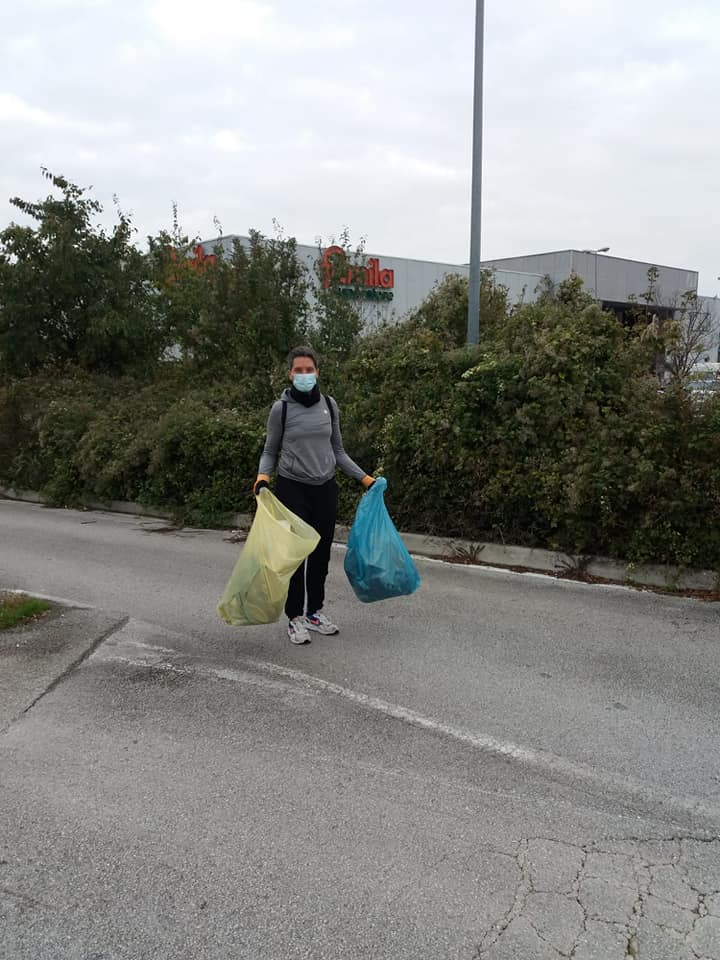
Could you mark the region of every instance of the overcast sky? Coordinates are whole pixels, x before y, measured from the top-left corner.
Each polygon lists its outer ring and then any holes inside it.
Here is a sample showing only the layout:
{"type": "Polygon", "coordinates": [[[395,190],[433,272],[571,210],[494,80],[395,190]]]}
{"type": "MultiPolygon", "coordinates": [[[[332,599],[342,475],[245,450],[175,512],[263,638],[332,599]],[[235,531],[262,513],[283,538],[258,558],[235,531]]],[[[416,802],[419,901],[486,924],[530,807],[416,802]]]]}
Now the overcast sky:
{"type": "MultiPolygon", "coordinates": [[[[2,27],[0,42],[0,225],[14,217],[8,197],[37,198],[47,192],[39,173],[42,165],[87,186],[110,208],[115,193],[144,236],[170,224],[173,200],[188,233],[214,237],[216,216],[225,233],[271,232],[274,217],[302,243],[330,237],[347,224],[354,239],[366,237],[369,252],[451,262],[468,260],[474,0],[365,0],[358,4],[296,0],[0,0],[2,27]]],[[[615,255],[700,270],[700,292],[720,293],[720,120],[720,0],[486,0],[485,142],[483,256],[489,258],[567,248],[610,246],[615,255]]]]}

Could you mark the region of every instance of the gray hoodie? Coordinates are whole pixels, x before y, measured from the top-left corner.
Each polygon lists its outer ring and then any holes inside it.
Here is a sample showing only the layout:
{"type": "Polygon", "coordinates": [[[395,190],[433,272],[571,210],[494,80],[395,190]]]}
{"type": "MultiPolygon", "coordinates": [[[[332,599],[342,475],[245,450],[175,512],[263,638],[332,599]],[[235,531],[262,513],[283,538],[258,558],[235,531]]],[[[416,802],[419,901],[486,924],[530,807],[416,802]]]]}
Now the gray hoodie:
{"type": "Polygon", "coordinates": [[[266,441],[257,473],[270,476],[274,472],[279,452],[278,472],[280,476],[311,485],[322,485],[335,476],[336,465],[347,475],[359,481],[367,474],[345,453],[340,427],[339,410],[334,400],[321,395],[320,401],[307,407],[296,401],[292,396],[289,388],[282,393],[282,399],[273,403],[268,420],[266,441]],[[282,414],[283,400],[288,404],[284,435],[282,435],[282,414]],[[329,408],[330,402],[333,406],[333,416],[329,408]]]}

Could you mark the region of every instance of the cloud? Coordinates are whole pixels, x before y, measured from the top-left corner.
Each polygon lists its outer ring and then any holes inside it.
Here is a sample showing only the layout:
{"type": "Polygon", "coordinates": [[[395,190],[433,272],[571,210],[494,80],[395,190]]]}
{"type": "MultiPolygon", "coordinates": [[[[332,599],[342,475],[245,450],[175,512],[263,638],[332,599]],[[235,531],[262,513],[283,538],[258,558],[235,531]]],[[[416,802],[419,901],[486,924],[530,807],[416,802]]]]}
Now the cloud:
{"type": "Polygon", "coordinates": [[[13,124],[29,124],[39,126],[55,126],[61,121],[48,111],[33,106],[16,94],[0,92],[0,123],[13,124]]]}
{"type": "Polygon", "coordinates": [[[321,169],[327,174],[348,177],[361,178],[376,182],[378,178],[393,179],[395,175],[400,175],[406,182],[411,181],[423,183],[429,185],[435,182],[455,182],[465,179],[468,171],[447,165],[434,162],[426,158],[395,149],[371,149],[365,153],[344,159],[330,158],[321,161],[321,169]]]}
{"type": "MultiPolygon", "coordinates": [[[[336,233],[345,223],[379,252],[452,262],[467,261],[472,100],[473,5],[466,0],[364,0],[362,7],[331,6],[322,0],[216,0],[210,8],[188,0],[125,0],[121,3],[39,0],[10,8],[0,40],[0,126],[6,144],[0,210],[7,195],[38,196],[46,189],[38,175],[41,163],[82,183],[91,183],[110,208],[113,192],[134,212],[141,236],[167,224],[174,199],[189,233],[212,234],[215,213],[227,231],[244,232],[251,226],[270,232],[275,216],[302,242],[336,233]]],[[[539,18],[535,0],[517,0],[512,4],[486,4],[484,182],[484,251],[490,257],[555,247],[612,245],[614,253],[699,268],[710,282],[717,274],[715,230],[708,212],[720,206],[716,172],[720,159],[715,100],[720,84],[720,10],[716,0],[692,0],[680,11],[675,0],[546,0],[539,18]]]]}
{"type": "Polygon", "coordinates": [[[259,0],[213,0],[212,7],[207,7],[194,0],[153,0],[147,7],[148,19],[155,27],[159,35],[172,43],[187,46],[206,45],[210,43],[246,42],[266,40],[272,36],[277,24],[275,12],[270,5],[259,0]]]}
{"type": "Polygon", "coordinates": [[[148,18],[160,37],[177,46],[196,50],[202,48],[227,49],[231,47],[254,45],[303,51],[326,47],[343,47],[352,43],[354,35],[353,27],[320,23],[309,30],[287,18],[281,18],[273,5],[262,0],[215,0],[209,10],[198,4],[196,0],[151,0],[147,9],[148,18]]]}
{"type": "Polygon", "coordinates": [[[126,122],[115,120],[107,122],[92,122],[55,113],[43,108],[35,106],[21,97],[11,93],[0,93],[0,124],[11,125],[16,128],[24,126],[59,129],[90,136],[98,135],[116,137],[129,135],[130,125],[126,122]]]}
{"type": "Polygon", "coordinates": [[[238,153],[247,151],[253,148],[236,130],[226,129],[215,131],[211,138],[211,143],[218,149],[224,152],[231,153],[238,153]]]}
{"type": "Polygon", "coordinates": [[[107,7],[114,0],[34,0],[34,6],[41,8],[46,8],[46,10],[56,10],[61,11],[91,9],[107,7]]]}

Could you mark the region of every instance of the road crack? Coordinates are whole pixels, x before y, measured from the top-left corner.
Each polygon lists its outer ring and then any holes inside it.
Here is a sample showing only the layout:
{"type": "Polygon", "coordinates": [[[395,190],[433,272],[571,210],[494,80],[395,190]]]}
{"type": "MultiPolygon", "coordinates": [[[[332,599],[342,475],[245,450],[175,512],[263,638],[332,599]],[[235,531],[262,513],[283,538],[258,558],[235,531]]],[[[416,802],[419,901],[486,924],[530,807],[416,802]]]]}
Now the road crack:
{"type": "Polygon", "coordinates": [[[27,706],[0,729],[0,735],[5,733],[18,721],[32,710],[40,701],[51,693],[61,684],[97,650],[107,639],[120,630],[129,622],[129,616],[124,616],[116,621],[98,637],[93,640],[80,654],[33,699],[31,703],[27,706]]]}
{"type": "Polygon", "coordinates": [[[686,960],[720,960],[720,842],[716,838],[675,835],[671,837],[610,839],[584,844],[571,844],[544,838],[530,838],[522,842],[516,855],[520,877],[514,892],[512,907],[486,934],[473,960],[491,960],[522,948],[531,956],[533,949],[550,948],[555,955],[573,960],[594,960],[598,957],[650,960],[656,954],[686,960]],[[579,908],[575,916],[562,908],[561,898],[579,908]],[[572,929],[582,916],[581,929],[572,929]]]}

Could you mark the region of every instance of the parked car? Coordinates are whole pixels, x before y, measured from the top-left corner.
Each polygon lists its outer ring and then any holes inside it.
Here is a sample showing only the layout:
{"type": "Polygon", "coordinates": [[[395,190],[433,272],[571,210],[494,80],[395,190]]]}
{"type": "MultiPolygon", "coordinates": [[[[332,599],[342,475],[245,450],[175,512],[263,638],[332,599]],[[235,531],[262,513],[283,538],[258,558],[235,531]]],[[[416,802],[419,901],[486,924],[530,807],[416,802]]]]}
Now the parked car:
{"type": "Polygon", "coordinates": [[[720,363],[703,362],[696,365],[694,372],[688,386],[692,396],[697,399],[706,399],[709,397],[720,394],[720,363]]]}

